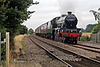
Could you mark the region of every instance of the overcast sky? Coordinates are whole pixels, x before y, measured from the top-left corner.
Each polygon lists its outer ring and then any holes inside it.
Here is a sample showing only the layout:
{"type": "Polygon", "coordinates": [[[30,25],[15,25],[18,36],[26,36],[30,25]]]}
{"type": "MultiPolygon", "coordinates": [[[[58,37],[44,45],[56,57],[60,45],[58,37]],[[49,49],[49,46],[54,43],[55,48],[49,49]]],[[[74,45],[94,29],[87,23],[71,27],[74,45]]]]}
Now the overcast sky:
{"type": "Polygon", "coordinates": [[[86,28],[86,25],[89,24],[93,24],[97,23],[94,18],[93,14],[88,11],[90,10],[94,10],[98,11],[98,8],[100,8],[100,0],[35,0],[33,1],[38,1],[39,3],[38,5],[34,5],[29,8],[28,10],[33,11],[35,11],[35,13],[31,14],[31,18],[24,22],[24,26],[25,24],[28,28],[32,28],[35,29],[42,24],[47,22],[48,21],[49,21],[54,18],[54,17],[59,16],[62,14],[67,14],[67,11],[72,11],[74,15],[75,13],[76,17],[77,15],[78,21],[77,27],[82,28],[86,28]]]}

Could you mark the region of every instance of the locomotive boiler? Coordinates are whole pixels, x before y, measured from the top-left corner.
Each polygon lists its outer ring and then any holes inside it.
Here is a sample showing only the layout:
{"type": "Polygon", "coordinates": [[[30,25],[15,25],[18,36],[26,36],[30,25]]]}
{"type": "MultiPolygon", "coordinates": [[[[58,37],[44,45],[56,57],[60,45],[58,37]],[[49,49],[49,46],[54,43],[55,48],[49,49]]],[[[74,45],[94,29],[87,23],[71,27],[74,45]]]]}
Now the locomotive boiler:
{"type": "Polygon", "coordinates": [[[44,24],[43,24],[36,29],[35,32],[36,35],[44,37],[58,41],[65,42],[74,43],[78,44],[77,43],[78,36],[80,38],[82,34],[80,31],[82,30],[80,28],[76,28],[78,27],[76,26],[78,22],[77,17],[73,14],[71,13],[73,12],[68,12],[68,15],[64,15],[57,17],[53,18],[52,20],[47,22],[44,24]]]}

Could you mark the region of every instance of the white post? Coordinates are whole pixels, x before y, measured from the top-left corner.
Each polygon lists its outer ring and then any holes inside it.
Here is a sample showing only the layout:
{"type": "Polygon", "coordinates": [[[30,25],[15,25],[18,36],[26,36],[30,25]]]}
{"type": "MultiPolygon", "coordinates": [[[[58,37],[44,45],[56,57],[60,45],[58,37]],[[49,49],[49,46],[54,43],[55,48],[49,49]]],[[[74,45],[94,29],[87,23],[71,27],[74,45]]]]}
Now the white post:
{"type": "Polygon", "coordinates": [[[9,32],[6,32],[6,67],[9,67],[9,32]]]}

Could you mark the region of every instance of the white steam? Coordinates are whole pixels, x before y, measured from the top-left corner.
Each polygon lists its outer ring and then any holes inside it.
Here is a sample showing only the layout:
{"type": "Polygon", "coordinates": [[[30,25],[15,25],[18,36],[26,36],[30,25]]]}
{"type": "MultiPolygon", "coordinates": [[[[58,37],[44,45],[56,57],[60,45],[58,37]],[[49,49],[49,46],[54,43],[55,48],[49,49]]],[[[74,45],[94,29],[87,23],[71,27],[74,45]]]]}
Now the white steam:
{"type": "Polygon", "coordinates": [[[61,14],[65,14],[69,11],[71,11],[75,13],[76,5],[77,5],[77,1],[73,0],[58,0],[59,6],[60,7],[59,10],[61,14]]]}
{"type": "Polygon", "coordinates": [[[59,5],[59,10],[62,16],[62,14],[67,14],[68,11],[71,11],[78,19],[78,24],[76,25],[80,25],[81,24],[80,21],[82,21],[81,16],[81,12],[77,10],[78,6],[78,0],[57,0],[59,5]]]}

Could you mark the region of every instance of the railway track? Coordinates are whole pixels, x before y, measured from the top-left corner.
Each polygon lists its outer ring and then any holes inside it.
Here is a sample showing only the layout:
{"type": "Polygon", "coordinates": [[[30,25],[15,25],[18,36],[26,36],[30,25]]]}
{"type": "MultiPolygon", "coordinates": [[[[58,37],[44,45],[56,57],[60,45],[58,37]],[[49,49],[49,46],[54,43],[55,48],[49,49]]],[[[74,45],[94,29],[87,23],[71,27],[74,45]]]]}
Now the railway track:
{"type": "Polygon", "coordinates": [[[100,49],[100,44],[96,43],[87,42],[81,41],[80,41],[79,40],[78,45],[88,47],[96,49],[100,49]],[[89,45],[90,44],[92,45],[89,45]]]}
{"type": "Polygon", "coordinates": [[[78,44],[78,45],[91,48],[96,49],[100,49],[100,47],[89,46],[89,45],[78,44]]]}
{"type": "MultiPolygon", "coordinates": [[[[74,45],[76,44],[72,45],[74,44],[68,44],[64,43],[67,44],[64,46],[68,45],[73,47],[82,49],[93,52],[98,53],[100,53],[100,47],[98,47],[87,45],[80,44],[74,45]]],[[[100,61],[100,57],[95,57],[97,58],[92,58],[98,61],[100,61]]],[[[87,56],[89,56],[88,54],[87,56]]],[[[91,57],[91,56],[90,55],[90,57],[91,57]]]]}
{"type": "MultiPolygon", "coordinates": [[[[70,44],[66,44],[73,47],[74,47],[83,49],[89,51],[97,53],[100,53],[100,48],[90,46],[86,46],[81,44],[76,45],[70,44]]],[[[93,59],[97,60],[99,63],[100,61],[100,57],[98,57],[93,59]]]]}
{"type": "MultiPolygon", "coordinates": [[[[69,45],[75,47],[83,49],[94,52],[100,53],[100,48],[89,46],[84,45],[80,44],[76,45],[69,44],[69,45]]],[[[68,45],[68,44],[67,44],[67,45],[68,45]]]]}
{"type": "MultiPolygon", "coordinates": [[[[94,47],[86,45],[79,44],[75,45],[71,44],[65,44],[73,47],[79,48],[93,52],[98,53],[100,53],[100,48],[98,47],[94,47]]],[[[100,61],[100,57],[98,57],[96,58],[94,59],[99,61],[100,61]],[[98,58],[99,59],[97,59],[97,58],[98,58]]]]}
{"type": "Polygon", "coordinates": [[[35,41],[30,37],[28,38],[35,44],[44,50],[53,57],[65,64],[67,67],[73,67],[73,66],[69,64],[57,56],[47,49],[45,47],[41,46],[41,44],[36,41],[35,41]]]}
{"type": "MultiPolygon", "coordinates": [[[[82,59],[78,61],[73,60],[69,61],[64,59],[61,59],[63,60],[74,67],[79,67],[82,66],[82,67],[99,67],[100,66],[100,62],[96,60],[87,57],[82,55],[80,55],[76,53],[69,50],[67,50],[63,48],[55,45],[51,43],[44,42],[43,40],[38,39],[38,38],[34,37],[35,39],[37,39],[38,41],[41,41],[41,43],[43,42],[45,44],[49,45],[50,46],[54,47],[55,49],[59,50],[69,55],[71,55],[76,58],[75,59],[78,58],[78,59],[82,59]]],[[[32,36],[33,37],[33,36],[32,36]]]]}

